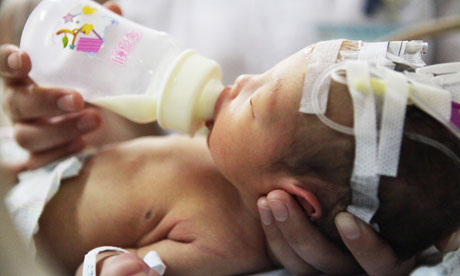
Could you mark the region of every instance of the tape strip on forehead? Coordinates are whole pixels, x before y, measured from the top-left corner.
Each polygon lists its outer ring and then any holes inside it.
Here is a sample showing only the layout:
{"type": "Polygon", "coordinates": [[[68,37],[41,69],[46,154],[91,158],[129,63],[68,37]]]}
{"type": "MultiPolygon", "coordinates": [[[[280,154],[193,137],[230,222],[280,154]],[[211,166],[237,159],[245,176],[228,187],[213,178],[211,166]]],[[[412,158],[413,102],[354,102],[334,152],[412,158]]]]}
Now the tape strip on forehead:
{"type": "MultiPolygon", "coordinates": [[[[316,113],[312,103],[312,96],[311,92],[316,81],[328,68],[336,63],[338,55],[344,40],[332,40],[328,41],[318,42],[311,53],[307,67],[304,81],[303,94],[300,106],[300,112],[311,114],[316,113]]],[[[321,85],[319,92],[319,100],[320,110],[324,113],[326,109],[328,96],[328,92],[330,84],[330,76],[321,85]]]]}
{"type": "Polygon", "coordinates": [[[358,59],[368,61],[370,65],[387,65],[386,61],[392,64],[387,58],[386,60],[386,55],[388,47],[388,42],[378,42],[374,43],[363,43],[363,45],[360,50],[359,53],[358,59]]]}

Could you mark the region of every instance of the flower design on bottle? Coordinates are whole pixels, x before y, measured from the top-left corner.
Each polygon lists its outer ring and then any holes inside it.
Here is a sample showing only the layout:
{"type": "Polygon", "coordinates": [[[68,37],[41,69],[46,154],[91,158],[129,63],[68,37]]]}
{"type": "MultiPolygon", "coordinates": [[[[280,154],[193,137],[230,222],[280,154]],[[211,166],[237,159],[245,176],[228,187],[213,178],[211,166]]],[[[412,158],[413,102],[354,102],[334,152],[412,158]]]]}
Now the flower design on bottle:
{"type": "Polygon", "coordinates": [[[97,18],[96,15],[97,9],[88,5],[74,9],[78,12],[71,13],[72,11],[63,16],[64,24],[64,28],[60,28],[55,34],[62,37],[62,42],[63,48],[70,48],[68,49],[88,53],[93,55],[99,52],[104,42],[104,36],[107,29],[110,26],[117,23],[117,21],[111,18],[104,16],[97,18]],[[98,27],[99,31],[102,30],[102,34],[97,32],[96,27],[98,27]],[[81,23],[81,21],[85,21],[88,23],[81,23]]]}

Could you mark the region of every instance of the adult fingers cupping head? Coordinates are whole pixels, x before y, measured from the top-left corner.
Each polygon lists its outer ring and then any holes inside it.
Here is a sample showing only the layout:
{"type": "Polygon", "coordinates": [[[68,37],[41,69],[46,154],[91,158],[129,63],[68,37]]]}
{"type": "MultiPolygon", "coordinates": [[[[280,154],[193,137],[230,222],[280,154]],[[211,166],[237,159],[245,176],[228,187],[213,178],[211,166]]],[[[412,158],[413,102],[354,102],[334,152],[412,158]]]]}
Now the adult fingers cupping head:
{"type": "Polygon", "coordinates": [[[285,239],[275,223],[274,218],[266,197],[263,197],[258,200],[257,204],[264,232],[268,243],[269,253],[275,264],[280,264],[291,273],[295,275],[300,275],[317,272],[317,270],[300,258],[294,250],[290,246],[285,239]]]}
{"type": "Polygon", "coordinates": [[[380,239],[370,226],[346,212],[343,212],[336,215],[335,222],[343,241],[357,261],[366,272],[368,274],[372,276],[387,275],[407,275],[413,269],[415,258],[411,258],[402,262],[399,261],[389,244],[380,239]]]}
{"type": "Polygon", "coordinates": [[[21,50],[17,47],[9,44],[5,44],[0,46],[0,77],[5,78],[7,82],[13,79],[22,78],[26,78],[31,69],[32,64],[30,58],[27,53],[21,50]]]}
{"type": "Polygon", "coordinates": [[[447,252],[454,251],[460,248],[460,229],[458,230],[447,237],[439,241],[435,244],[438,250],[442,252],[447,252]]]}
{"type": "MultiPolygon", "coordinates": [[[[328,274],[349,273],[359,272],[359,267],[352,257],[348,255],[333,244],[310,222],[304,211],[290,194],[282,190],[277,190],[270,192],[267,196],[267,204],[272,212],[273,216],[274,225],[271,231],[277,235],[266,235],[270,245],[275,240],[273,237],[283,236],[285,242],[295,253],[300,258],[306,263],[318,270],[328,274]],[[274,229],[280,232],[277,234],[274,229]]],[[[275,255],[278,247],[278,255],[283,254],[281,250],[282,246],[272,248],[275,255]]],[[[264,226],[266,233],[268,228],[264,226]]],[[[282,260],[279,261],[284,264],[282,260]]]]}

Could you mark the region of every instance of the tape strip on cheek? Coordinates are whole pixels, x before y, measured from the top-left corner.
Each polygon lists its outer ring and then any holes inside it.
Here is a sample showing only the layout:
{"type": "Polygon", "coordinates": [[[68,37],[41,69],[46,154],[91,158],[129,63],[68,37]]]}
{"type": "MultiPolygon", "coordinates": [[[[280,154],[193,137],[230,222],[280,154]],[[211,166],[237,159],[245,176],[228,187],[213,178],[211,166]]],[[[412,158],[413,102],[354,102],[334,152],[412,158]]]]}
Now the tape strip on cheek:
{"type": "MultiPolygon", "coordinates": [[[[305,113],[312,114],[316,113],[312,103],[312,96],[311,92],[317,79],[321,76],[321,74],[331,66],[335,64],[343,42],[343,40],[332,40],[328,41],[318,42],[315,46],[311,54],[309,62],[307,67],[304,81],[303,94],[300,106],[299,111],[305,113]]],[[[326,109],[330,82],[330,76],[321,85],[318,95],[319,97],[319,103],[321,112],[324,113],[326,109]]]]}
{"type": "Polygon", "coordinates": [[[380,179],[378,175],[372,176],[362,176],[352,175],[351,181],[352,197],[352,203],[347,206],[347,211],[360,219],[373,227],[377,231],[379,231],[378,225],[370,223],[374,215],[379,208],[378,191],[379,181],[380,179]]]}
{"type": "Polygon", "coordinates": [[[377,164],[377,132],[376,111],[374,94],[371,88],[369,63],[362,61],[354,61],[346,64],[347,84],[352,97],[354,114],[355,150],[355,155],[354,166],[351,180],[352,198],[352,204],[347,207],[348,211],[369,224],[379,206],[378,193],[379,180],[377,164]]]}
{"type": "Polygon", "coordinates": [[[346,66],[347,82],[350,93],[352,97],[354,117],[355,147],[355,157],[353,174],[360,176],[372,176],[378,173],[376,160],[377,154],[377,135],[376,114],[375,99],[371,87],[369,66],[367,62],[363,61],[349,62],[346,66]]]}
{"type": "Polygon", "coordinates": [[[387,176],[396,177],[398,169],[401,145],[406,111],[408,94],[409,94],[409,85],[404,75],[387,69],[385,77],[386,88],[384,96],[383,111],[380,132],[380,136],[378,152],[378,160],[379,174],[387,176]]]}

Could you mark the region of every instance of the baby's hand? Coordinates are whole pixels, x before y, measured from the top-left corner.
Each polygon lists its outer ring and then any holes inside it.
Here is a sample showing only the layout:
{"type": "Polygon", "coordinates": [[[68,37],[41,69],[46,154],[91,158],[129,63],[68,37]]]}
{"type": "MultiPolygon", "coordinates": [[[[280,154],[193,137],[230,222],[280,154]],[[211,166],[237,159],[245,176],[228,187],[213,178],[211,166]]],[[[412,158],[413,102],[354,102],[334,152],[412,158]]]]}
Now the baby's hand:
{"type": "Polygon", "coordinates": [[[30,152],[30,158],[25,167],[29,169],[38,167],[65,156],[82,150],[86,146],[82,136],[93,131],[99,127],[101,120],[100,116],[95,109],[84,109],[84,101],[81,95],[72,90],[53,88],[43,88],[36,85],[28,76],[32,65],[29,56],[23,51],[12,45],[1,45],[0,50],[0,75],[3,79],[4,86],[3,97],[3,109],[14,125],[14,132],[15,138],[19,145],[30,152]]]}
{"type": "Polygon", "coordinates": [[[147,264],[138,256],[132,253],[125,253],[123,254],[111,256],[105,259],[99,274],[97,275],[106,276],[130,276],[134,275],[143,276],[161,276],[153,270],[149,268],[147,264]]]}

